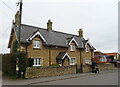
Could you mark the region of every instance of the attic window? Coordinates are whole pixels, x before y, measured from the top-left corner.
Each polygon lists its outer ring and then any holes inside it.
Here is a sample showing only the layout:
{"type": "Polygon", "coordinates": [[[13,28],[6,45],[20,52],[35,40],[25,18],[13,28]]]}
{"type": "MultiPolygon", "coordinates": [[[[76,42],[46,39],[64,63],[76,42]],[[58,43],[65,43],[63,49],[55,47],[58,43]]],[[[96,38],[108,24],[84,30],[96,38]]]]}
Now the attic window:
{"type": "Polygon", "coordinates": [[[70,51],[74,51],[75,49],[74,45],[70,45],[70,51]]]}
{"type": "Polygon", "coordinates": [[[33,48],[40,48],[40,40],[34,40],[33,44],[33,48]]]}
{"type": "Polygon", "coordinates": [[[89,50],[89,49],[86,45],[86,52],[90,51],[89,50]]]}

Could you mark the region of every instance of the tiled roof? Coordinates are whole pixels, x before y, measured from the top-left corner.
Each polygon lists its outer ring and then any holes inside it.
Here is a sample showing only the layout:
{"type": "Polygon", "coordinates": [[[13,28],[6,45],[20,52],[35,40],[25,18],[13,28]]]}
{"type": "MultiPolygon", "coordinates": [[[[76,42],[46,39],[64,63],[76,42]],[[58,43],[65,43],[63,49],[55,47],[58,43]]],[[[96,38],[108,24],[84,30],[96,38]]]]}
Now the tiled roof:
{"type": "Polygon", "coordinates": [[[117,55],[119,53],[103,53],[104,55],[113,56],[117,55]]]}
{"type": "MultiPolygon", "coordinates": [[[[56,46],[69,47],[66,45],[66,41],[67,39],[70,40],[74,37],[74,38],[78,44],[78,47],[76,48],[84,48],[84,46],[82,44],[87,41],[82,37],[72,34],[65,33],[57,31],[54,31],[54,30],[51,32],[50,32],[46,29],[32,26],[23,24],[21,26],[21,38],[20,39],[21,43],[28,43],[31,41],[26,40],[37,31],[41,32],[40,33],[46,41],[45,43],[42,43],[47,46],[48,44],[48,46],[51,45],[56,46]]],[[[14,29],[17,35],[18,38],[18,29],[14,24],[14,29]]],[[[94,49],[94,48],[95,47],[91,48],[94,49]]]]}

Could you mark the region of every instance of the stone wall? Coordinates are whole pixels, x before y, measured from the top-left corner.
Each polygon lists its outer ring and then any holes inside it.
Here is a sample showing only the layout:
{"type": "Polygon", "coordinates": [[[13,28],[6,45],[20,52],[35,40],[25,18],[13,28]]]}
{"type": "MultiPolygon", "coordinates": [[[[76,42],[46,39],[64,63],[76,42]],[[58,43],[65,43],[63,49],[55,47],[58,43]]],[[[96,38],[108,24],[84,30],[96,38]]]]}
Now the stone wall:
{"type": "MultiPolygon", "coordinates": [[[[105,70],[110,70],[115,68],[114,65],[115,64],[97,64],[99,68],[100,71],[105,70]]],[[[92,68],[91,65],[83,65],[83,73],[88,72],[92,72],[92,68]]]]}
{"type": "Polygon", "coordinates": [[[98,64],[98,68],[99,66],[100,71],[105,70],[110,70],[115,68],[114,65],[115,64],[98,64]]]}
{"type": "Polygon", "coordinates": [[[83,73],[90,72],[92,71],[91,65],[83,65],[83,73]]]}
{"type": "Polygon", "coordinates": [[[64,67],[29,67],[26,69],[25,78],[30,78],[43,77],[52,76],[56,76],[68,74],[75,74],[76,72],[76,66],[68,66],[64,67]]]}

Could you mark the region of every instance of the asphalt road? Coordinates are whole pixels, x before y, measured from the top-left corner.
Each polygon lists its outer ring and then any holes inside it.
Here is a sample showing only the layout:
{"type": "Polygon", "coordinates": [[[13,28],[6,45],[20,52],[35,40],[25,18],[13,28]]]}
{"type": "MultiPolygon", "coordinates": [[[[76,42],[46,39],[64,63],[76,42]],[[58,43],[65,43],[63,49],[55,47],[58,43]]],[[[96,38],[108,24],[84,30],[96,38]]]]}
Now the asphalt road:
{"type": "Polygon", "coordinates": [[[80,77],[76,78],[66,79],[53,81],[41,83],[36,83],[31,85],[118,85],[118,71],[112,71],[110,72],[103,72],[98,74],[94,74],[87,76],[80,77]]]}
{"type": "Polygon", "coordinates": [[[21,79],[13,80],[3,75],[2,82],[3,85],[118,85],[118,69],[114,69],[112,70],[108,70],[102,71],[101,70],[99,74],[95,74],[90,72],[89,73],[77,74],[71,74],[67,75],[59,76],[45,77],[41,78],[25,79],[21,79]]]}

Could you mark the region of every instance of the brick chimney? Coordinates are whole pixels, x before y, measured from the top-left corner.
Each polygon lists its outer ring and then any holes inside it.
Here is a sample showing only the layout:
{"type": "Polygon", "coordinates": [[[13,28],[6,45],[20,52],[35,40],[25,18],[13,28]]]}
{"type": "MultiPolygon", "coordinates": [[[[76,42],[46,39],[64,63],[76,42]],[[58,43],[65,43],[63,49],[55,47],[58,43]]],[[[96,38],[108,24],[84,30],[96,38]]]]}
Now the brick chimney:
{"type": "Polygon", "coordinates": [[[82,28],[80,29],[79,29],[78,33],[80,37],[83,37],[83,32],[82,28]]]}
{"type": "Polygon", "coordinates": [[[15,15],[15,25],[18,27],[20,24],[20,12],[18,10],[17,13],[15,15]]]}
{"type": "Polygon", "coordinates": [[[47,27],[48,31],[51,32],[52,32],[52,24],[51,20],[48,20],[47,27]]]}

